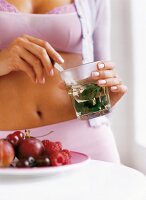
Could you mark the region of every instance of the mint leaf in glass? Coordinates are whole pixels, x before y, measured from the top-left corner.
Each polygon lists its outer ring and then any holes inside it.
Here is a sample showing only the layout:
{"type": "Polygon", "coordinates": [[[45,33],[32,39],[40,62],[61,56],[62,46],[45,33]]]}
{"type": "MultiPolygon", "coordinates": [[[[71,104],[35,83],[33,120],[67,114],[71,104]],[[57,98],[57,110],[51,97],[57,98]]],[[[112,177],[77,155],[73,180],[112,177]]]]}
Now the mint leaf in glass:
{"type": "Polygon", "coordinates": [[[94,99],[97,95],[97,94],[100,90],[100,87],[97,86],[97,84],[88,84],[84,86],[86,87],[85,88],[82,93],[79,94],[79,98],[82,100],[90,100],[94,99]]]}
{"type": "Polygon", "coordinates": [[[87,119],[102,115],[105,113],[108,113],[110,107],[110,103],[109,98],[107,91],[107,88],[103,87],[99,87],[96,83],[93,83],[89,82],[91,83],[82,84],[80,83],[76,85],[72,85],[69,90],[69,93],[72,99],[77,116],[81,119],[87,119]]]}

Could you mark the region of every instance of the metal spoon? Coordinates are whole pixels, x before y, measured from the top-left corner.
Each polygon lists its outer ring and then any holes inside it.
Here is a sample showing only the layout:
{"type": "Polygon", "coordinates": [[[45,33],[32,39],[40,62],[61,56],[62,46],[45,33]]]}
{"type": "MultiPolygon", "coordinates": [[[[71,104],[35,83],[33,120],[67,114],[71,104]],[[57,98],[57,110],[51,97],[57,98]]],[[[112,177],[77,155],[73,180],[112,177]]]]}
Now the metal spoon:
{"type": "Polygon", "coordinates": [[[64,71],[63,67],[57,63],[55,61],[54,66],[57,70],[61,72],[64,71]]]}

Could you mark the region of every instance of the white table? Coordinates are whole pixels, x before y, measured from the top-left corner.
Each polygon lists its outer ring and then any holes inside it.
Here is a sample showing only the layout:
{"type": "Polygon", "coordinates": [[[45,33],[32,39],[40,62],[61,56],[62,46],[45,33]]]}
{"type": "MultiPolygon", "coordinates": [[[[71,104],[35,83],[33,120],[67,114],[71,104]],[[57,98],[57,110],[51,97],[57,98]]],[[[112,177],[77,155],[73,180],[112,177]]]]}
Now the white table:
{"type": "Polygon", "coordinates": [[[146,177],[140,172],[122,165],[119,165],[98,161],[91,160],[82,166],[78,169],[73,170],[50,175],[42,176],[22,176],[24,177],[17,176],[13,177],[7,176],[0,176],[0,200],[57,200],[146,200],[146,177]]]}

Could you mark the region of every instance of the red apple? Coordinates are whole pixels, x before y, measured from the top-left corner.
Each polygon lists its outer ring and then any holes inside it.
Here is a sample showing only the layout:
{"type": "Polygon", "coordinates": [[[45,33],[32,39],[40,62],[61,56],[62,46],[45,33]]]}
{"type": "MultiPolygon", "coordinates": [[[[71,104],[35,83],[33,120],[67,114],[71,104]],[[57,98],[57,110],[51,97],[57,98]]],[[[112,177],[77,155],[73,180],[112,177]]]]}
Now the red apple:
{"type": "Polygon", "coordinates": [[[18,147],[17,151],[17,155],[18,159],[26,159],[30,157],[32,157],[36,159],[39,157],[43,155],[44,151],[44,147],[41,141],[33,137],[29,137],[31,138],[27,138],[22,141],[21,142],[18,147]]]}
{"type": "Polygon", "coordinates": [[[11,143],[4,139],[0,139],[0,167],[9,167],[13,160],[15,156],[15,154],[14,149],[11,143]]]}

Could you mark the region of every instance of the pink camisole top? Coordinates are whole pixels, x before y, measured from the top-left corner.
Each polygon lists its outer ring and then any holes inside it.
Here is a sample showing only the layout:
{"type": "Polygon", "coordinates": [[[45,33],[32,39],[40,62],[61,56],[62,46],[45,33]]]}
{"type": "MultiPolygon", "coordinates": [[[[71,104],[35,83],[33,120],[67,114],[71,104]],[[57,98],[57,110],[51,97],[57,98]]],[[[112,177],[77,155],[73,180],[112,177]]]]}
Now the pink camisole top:
{"type": "Polygon", "coordinates": [[[44,40],[49,42],[50,44],[55,50],[63,52],[72,53],[82,54],[82,33],[80,21],[75,7],[74,3],[58,7],[52,10],[45,14],[32,14],[22,13],[16,9],[13,5],[9,3],[5,0],[0,0],[0,49],[4,48],[15,39],[23,34],[27,34],[44,40]]]}

